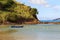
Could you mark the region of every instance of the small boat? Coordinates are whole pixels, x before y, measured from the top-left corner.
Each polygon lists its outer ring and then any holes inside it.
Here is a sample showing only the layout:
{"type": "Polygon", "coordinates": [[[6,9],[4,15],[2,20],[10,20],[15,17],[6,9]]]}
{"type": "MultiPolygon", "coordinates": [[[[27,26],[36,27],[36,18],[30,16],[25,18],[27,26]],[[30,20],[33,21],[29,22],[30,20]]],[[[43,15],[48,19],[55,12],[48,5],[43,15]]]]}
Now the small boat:
{"type": "Polygon", "coordinates": [[[18,26],[14,26],[16,25],[10,27],[13,28],[23,28],[23,26],[22,25],[18,26]]]}

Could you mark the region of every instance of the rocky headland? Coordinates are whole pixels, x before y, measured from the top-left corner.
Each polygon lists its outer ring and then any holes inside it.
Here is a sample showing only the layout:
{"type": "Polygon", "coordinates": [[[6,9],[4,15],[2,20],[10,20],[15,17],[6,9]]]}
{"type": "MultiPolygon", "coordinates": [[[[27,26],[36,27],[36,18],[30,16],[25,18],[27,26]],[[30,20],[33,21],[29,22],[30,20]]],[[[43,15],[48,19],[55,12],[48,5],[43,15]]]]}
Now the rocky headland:
{"type": "Polygon", "coordinates": [[[19,3],[14,0],[0,0],[0,24],[6,24],[4,25],[9,24],[40,24],[40,21],[38,19],[36,15],[38,14],[38,12],[36,8],[32,8],[29,6],[24,5],[26,4],[19,3]]]}

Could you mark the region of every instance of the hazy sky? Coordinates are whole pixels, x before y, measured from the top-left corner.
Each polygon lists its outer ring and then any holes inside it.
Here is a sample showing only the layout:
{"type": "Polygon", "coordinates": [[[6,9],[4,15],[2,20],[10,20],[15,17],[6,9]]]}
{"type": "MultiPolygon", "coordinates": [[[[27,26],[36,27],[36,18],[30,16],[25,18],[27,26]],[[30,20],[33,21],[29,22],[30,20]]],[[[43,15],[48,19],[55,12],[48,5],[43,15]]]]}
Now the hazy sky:
{"type": "Polygon", "coordinates": [[[38,8],[37,9],[39,13],[37,16],[40,20],[48,20],[58,18],[60,18],[60,0],[17,0],[17,1],[25,4],[34,8],[38,8]]]}

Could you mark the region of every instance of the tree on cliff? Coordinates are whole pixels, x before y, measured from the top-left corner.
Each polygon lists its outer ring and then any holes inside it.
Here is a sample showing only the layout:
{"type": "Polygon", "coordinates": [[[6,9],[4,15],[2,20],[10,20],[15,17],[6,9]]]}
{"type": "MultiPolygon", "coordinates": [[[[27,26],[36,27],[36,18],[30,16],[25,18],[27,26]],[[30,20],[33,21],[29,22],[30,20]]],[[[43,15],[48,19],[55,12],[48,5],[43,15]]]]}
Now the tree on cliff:
{"type": "Polygon", "coordinates": [[[1,19],[2,21],[3,19],[3,23],[8,22],[16,23],[19,22],[19,23],[22,22],[20,23],[25,22],[28,20],[30,20],[34,21],[32,20],[37,19],[36,14],[38,14],[38,12],[36,8],[32,8],[29,6],[27,6],[23,4],[19,3],[14,0],[0,0],[0,20],[0,24],[2,22],[1,19]],[[3,15],[3,16],[2,17],[2,15],[3,15]]]}

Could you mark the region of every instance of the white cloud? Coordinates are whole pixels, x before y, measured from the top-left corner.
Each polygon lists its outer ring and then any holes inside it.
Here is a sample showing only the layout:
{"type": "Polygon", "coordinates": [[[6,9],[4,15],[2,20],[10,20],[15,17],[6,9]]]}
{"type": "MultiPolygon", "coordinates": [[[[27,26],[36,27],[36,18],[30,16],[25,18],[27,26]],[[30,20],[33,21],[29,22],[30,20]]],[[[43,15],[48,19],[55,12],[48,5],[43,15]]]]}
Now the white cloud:
{"type": "Polygon", "coordinates": [[[57,9],[60,9],[60,5],[56,5],[51,8],[57,9]]]}
{"type": "Polygon", "coordinates": [[[51,5],[47,5],[49,4],[45,5],[45,7],[51,7],[51,5]]]}
{"type": "Polygon", "coordinates": [[[46,0],[29,0],[30,3],[37,4],[47,7],[51,6],[50,5],[49,6],[46,0]]]}
{"type": "Polygon", "coordinates": [[[30,3],[36,4],[49,8],[51,8],[59,10],[60,9],[60,5],[54,5],[56,6],[48,4],[48,1],[46,0],[29,0],[30,3]]]}
{"type": "Polygon", "coordinates": [[[44,0],[28,0],[32,3],[37,4],[46,4],[46,1],[44,0]]]}

